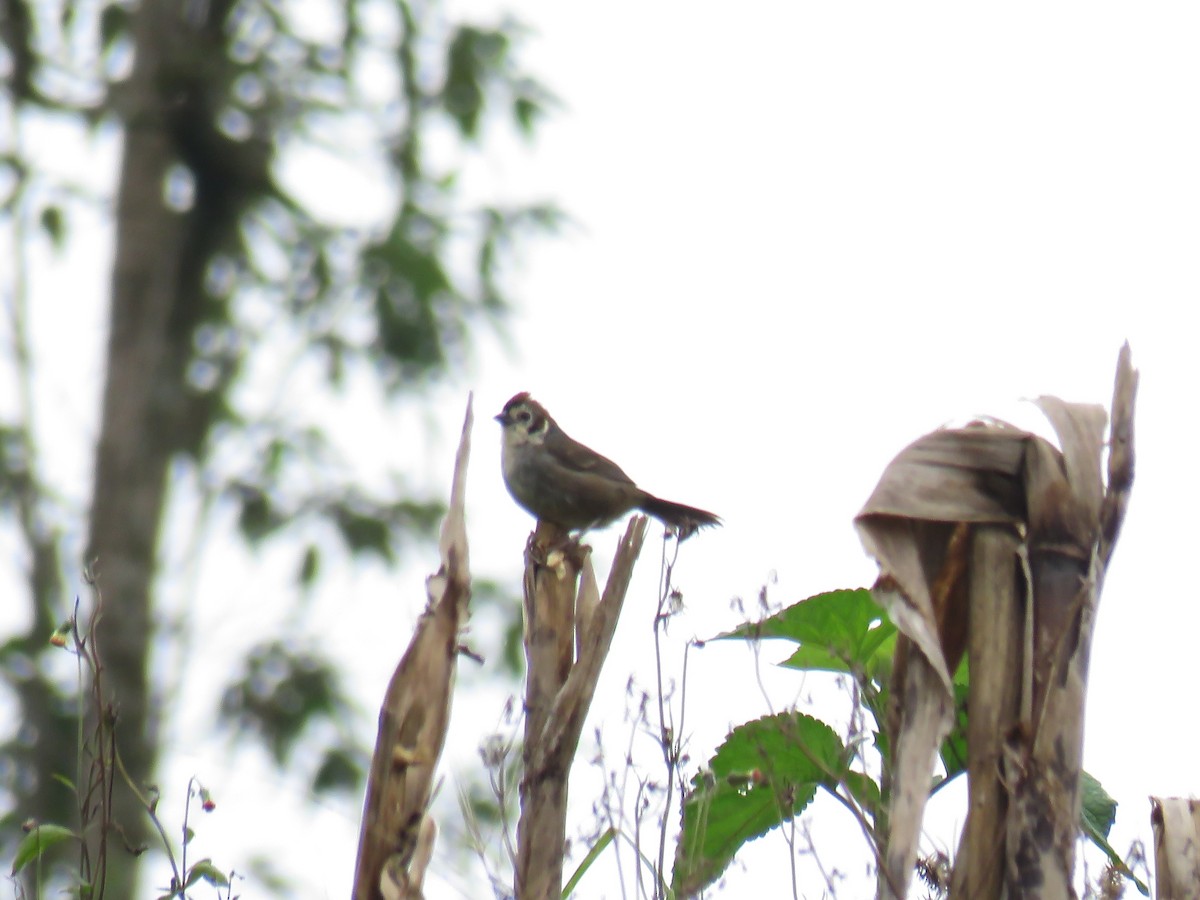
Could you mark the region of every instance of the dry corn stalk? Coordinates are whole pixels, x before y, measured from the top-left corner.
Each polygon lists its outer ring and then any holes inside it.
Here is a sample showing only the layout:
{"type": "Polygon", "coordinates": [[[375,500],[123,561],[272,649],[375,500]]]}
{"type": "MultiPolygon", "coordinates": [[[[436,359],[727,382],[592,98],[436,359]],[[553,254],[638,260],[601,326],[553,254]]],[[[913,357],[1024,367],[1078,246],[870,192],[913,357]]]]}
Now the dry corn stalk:
{"type": "Polygon", "coordinates": [[[922,817],[938,748],[954,723],[953,675],[966,652],[970,654],[969,811],[953,873],[952,895],[974,898],[1075,897],[1072,880],[1078,821],[1085,692],[1092,634],[1103,580],[1121,524],[1133,477],[1133,416],[1137,378],[1127,344],[1119,355],[1113,401],[1106,484],[1101,464],[1106,416],[1104,408],[1044,397],[1036,401],[1057,433],[1061,449],[1033,434],[993,421],[930,433],[895,457],[856,521],[864,544],[881,566],[874,592],[901,632],[891,686],[889,718],[890,756],[884,771],[891,803],[882,830],[886,843],[877,894],[881,898],[904,897],[913,872],[922,817]]]}

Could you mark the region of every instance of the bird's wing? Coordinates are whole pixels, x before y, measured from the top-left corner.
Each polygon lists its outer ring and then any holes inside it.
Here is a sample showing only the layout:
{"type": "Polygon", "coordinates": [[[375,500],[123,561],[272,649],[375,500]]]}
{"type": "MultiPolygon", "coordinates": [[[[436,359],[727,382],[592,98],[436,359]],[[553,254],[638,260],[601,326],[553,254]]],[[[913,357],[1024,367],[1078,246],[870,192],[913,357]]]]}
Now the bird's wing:
{"type": "Polygon", "coordinates": [[[617,464],[573,439],[564,433],[548,436],[546,444],[551,453],[566,467],[583,474],[589,474],[615,481],[635,484],[617,464]]]}

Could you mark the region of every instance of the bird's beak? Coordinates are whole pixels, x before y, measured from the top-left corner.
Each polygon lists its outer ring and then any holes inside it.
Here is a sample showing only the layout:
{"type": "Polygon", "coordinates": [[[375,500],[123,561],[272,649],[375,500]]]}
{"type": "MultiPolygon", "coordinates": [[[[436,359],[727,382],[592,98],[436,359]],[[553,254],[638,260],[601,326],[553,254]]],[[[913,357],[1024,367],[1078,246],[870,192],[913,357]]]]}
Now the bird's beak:
{"type": "Polygon", "coordinates": [[[507,420],[503,412],[494,416],[494,420],[502,424],[505,424],[507,420]]]}

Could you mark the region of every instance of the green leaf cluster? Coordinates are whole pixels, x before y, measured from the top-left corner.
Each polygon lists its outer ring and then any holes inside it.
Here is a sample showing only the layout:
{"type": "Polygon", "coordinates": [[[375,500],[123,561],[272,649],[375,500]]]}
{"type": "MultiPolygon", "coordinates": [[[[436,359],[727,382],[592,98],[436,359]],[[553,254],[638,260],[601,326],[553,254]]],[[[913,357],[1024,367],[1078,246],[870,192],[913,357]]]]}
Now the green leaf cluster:
{"type": "MultiPolygon", "coordinates": [[[[850,767],[855,755],[827,723],[797,712],[785,712],[748,722],[735,728],[693,782],[683,805],[682,831],[672,875],[672,888],[678,896],[690,896],[716,880],[745,843],[796,817],[812,802],[819,787],[848,803],[850,797],[866,810],[877,810],[880,792],[872,778],[850,767]]],[[[787,639],[798,646],[781,664],[789,668],[851,674],[877,698],[881,696],[896,638],[896,630],[866,590],[843,590],[811,597],[757,623],[748,623],[717,637],[721,640],[787,639]]]]}
{"type": "MultiPolygon", "coordinates": [[[[889,802],[882,784],[864,770],[856,744],[846,745],[828,724],[796,712],[786,712],[751,721],[734,728],[693,782],[683,804],[682,830],[671,886],[677,896],[690,896],[716,881],[744,844],[801,814],[821,787],[858,816],[869,836],[889,802]]],[[[759,622],[745,624],[718,636],[718,640],[786,640],[796,645],[780,666],[802,671],[846,674],[853,678],[862,707],[876,722],[875,744],[886,768],[888,737],[882,726],[898,632],[866,588],[826,592],[800,601],[759,622]]],[[[1116,803],[1086,771],[1082,776],[1083,804],[1081,830],[1101,849],[1122,874],[1131,879],[1143,894],[1149,893],[1106,841],[1115,817],[1116,803]]],[[[934,791],[967,769],[966,732],[969,671],[965,661],[955,676],[956,724],[940,749],[946,775],[932,787],[934,791]]]]}
{"type": "Polygon", "coordinates": [[[227,686],[220,705],[219,721],[238,735],[250,733],[261,739],[279,766],[289,766],[297,749],[303,745],[307,754],[318,753],[319,761],[309,777],[313,791],[357,790],[364,776],[362,751],[356,746],[347,724],[354,721],[354,714],[334,662],[312,648],[297,647],[285,641],[275,640],[255,645],[245,662],[243,671],[227,686]]]}
{"type": "Polygon", "coordinates": [[[779,714],[743,724],[731,732],[704,769],[694,779],[684,803],[682,829],[674,867],[672,890],[679,896],[690,896],[717,879],[743,844],[794,818],[811,802],[819,785],[834,788],[844,773],[844,747],[830,726],[812,717],[793,712],[779,714]]]}

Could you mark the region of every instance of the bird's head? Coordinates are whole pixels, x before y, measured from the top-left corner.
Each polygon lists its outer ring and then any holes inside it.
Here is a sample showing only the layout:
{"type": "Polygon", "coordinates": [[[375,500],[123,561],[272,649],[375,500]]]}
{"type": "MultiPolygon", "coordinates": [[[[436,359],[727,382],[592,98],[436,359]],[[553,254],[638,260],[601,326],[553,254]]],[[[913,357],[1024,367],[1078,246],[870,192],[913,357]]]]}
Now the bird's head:
{"type": "Polygon", "coordinates": [[[513,396],[505,405],[501,413],[494,417],[503,427],[506,439],[518,443],[539,443],[543,440],[553,421],[548,412],[525,391],[513,396]]]}

